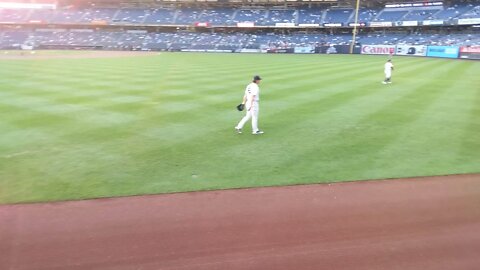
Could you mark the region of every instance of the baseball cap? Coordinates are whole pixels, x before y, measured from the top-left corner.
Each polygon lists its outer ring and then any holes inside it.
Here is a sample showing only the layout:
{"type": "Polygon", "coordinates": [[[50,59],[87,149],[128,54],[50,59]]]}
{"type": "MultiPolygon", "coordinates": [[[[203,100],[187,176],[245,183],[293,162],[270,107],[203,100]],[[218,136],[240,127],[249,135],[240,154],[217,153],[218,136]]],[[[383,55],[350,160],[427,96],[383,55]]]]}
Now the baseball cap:
{"type": "Polygon", "coordinates": [[[256,75],[255,75],[253,79],[254,81],[258,80],[262,80],[262,78],[260,76],[256,75]]]}

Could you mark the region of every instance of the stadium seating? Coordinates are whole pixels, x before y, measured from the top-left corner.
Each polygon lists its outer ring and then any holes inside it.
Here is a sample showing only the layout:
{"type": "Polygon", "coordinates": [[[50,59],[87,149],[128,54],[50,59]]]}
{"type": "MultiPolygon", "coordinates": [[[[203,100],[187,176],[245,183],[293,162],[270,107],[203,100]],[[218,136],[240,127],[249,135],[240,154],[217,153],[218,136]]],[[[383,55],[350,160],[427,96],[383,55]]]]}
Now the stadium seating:
{"type": "Polygon", "coordinates": [[[120,9],[116,14],[112,20],[113,23],[122,23],[135,24],[139,24],[143,23],[147,15],[146,10],[142,9],[120,9]]]}
{"type": "Polygon", "coordinates": [[[234,13],[234,10],[225,8],[226,9],[209,9],[203,10],[203,12],[200,18],[201,22],[207,22],[213,25],[229,25],[233,24],[232,18],[234,13]]]}
{"type": "Polygon", "coordinates": [[[459,18],[480,18],[480,5],[475,6],[471,5],[469,5],[467,6],[472,8],[470,9],[458,17],[459,18]]]}
{"type": "MultiPolygon", "coordinates": [[[[378,10],[368,9],[360,8],[358,14],[358,22],[362,22],[364,23],[372,21],[377,16],[378,12],[381,12],[378,10]]],[[[350,19],[349,22],[354,22],[355,16],[354,18],[354,14],[353,14],[350,19]]]]}
{"type": "Polygon", "coordinates": [[[268,17],[266,18],[265,23],[267,25],[274,25],[277,23],[291,23],[295,24],[297,21],[297,11],[294,9],[284,10],[280,10],[270,9],[268,13],[268,17]]]}
{"type": "Polygon", "coordinates": [[[145,21],[144,19],[144,24],[162,24],[169,25],[174,24],[175,14],[176,16],[176,10],[172,9],[160,8],[156,9],[154,9],[146,11],[147,15],[145,21]]]}
{"type": "Polygon", "coordinates": [[[298,23],[301,24],[320,24],[323,22],[323,18],[325,10],[317,9],[299,9],[298,23]]]}
{"type": "Polygon", "coordinates": [[[353,14],[353,9],[329,9],[328,11],[327,9],[325,16],[324,23],[341,23],[346,24],[349,20],[350,18],[353,14]]]}
{"type": "MultiPolygon", "coordinates": [[[[255,49],[264,48],[284,48],[308,45],[328,45],[333,44],[342,45],[351,44],[351,35],[347,34],[342,35],[318,34],[303,34],[299,33],[287,35],[271,34],[257,34],[235,33],[231,34],[219,33],[184,33],[180,32],[174,33],[119,32],[91,31],[24,31],[10,31],[0,32],[0,48],[14,48],[26,43],[32,43],[36,46],[58,46],[62,45],[69,46],[98,46],[108,49],[138,49],[151,50],[184,49],[211,50],[218,49],[231,50],[243,48],[255,49]]],[[[365,44],[411,44],[434,45],[469,45],[480,44],[480,36],[473,34],[449,34],[445,35],[433,34],[424,35],[420,34],[395,34],[373,33],[358,35],[357,42],[365,44]]]]}
{"type": "Polygon", "coordinates": [[[267,11],[266,9],[240,9],[235,12],[232,20],[234,23],[251,22],[255,22],[255,24],[260,25],[266,25],[266,21],[267,11]]]}
{"type": "Polygon", "coordinates": [[[405,21],[417,21],[430,20],[434,19],[435,14],[442,10],[439,8],[434,8],[432,9],[413,9],[407,14],[403,17],[404,22],[405,21]]]}
{"type": "Polygon", "coordinates": [[[30,14],[33,11],[29,10],[18,10],[4,9],[0,9],[0,22],[10,23],[21,22],[25,22],[27,18],[30,14]]]}
{"type": "MultiPolygon", "coordinates": [[[[197,22],[207,22],[215,26],[230,25],[243,22],[253,22],[257,25],[272,26],[278,23],[309,24],[338,23],[346,24],[354,21],[354,13],[352,8],[336,8],[326,9],[301,7],[295,8],[205,8],[157,8],[153,9],[129,8],[90,8],[82,9],[62,8],[55,10],[18,10],[0,9],[0,22],[21,23],[29,22],[38,23],[92,23],[115,24],[180,25],[191,25],[197,22]]],[[[438,6],[432,7],[412,7],[376,9],[360,8],[358,21],[366,23],[387,21],[391,22],[402,21],[445,20],[468,18],[480,18],[480,5],[468,4],[457,4],[447,7],[438,6]]]]}
{"type": "Polygon", "coordinates": [[[197,9],[189,9],[185,8],[187,9],[182,9],[177,11],[175,22],[175,24],[184,25],[190,25],[196,22],[200,22],[200,18],[203,12],[203,10],[197,9]]]}
{"type": "MultiPolygon", "coordinates": [[[[147,33],[147,31],[126,31],[122,29],[103,31],[88,29],[69,30],[65,29],[40,29],[34,30],[17,29],[0,30],[0,48],[18,48],[23,44],[33,44],[37,47],[46,46],[94,46],[100,48],[116,50],[177,50],[181,49],[194,50],[231,50],[244,49],[287,48],[297,46],[309,46],[339,44],[351,44],[351,34],[329,34],[325,31],[313,32],[270,33],[266,32],[248,33],[237,32],[231,33],[207,33],[189,32],[147,33]]],[[[258,26],[274,26],[278,24],[299,24],[322,25],[326,23],[341,23],[345,25],[354,21],[354,10],[350,8],[338,8],[322,9],[317,7],[311,8],[302,7],[285,7],[235,8],[231,7],[217,8],[198,7],[194,8],[92,8],[75,9],[68,7],[52,10],[18,10],[0,9],[0,22],[7,23],[105,24],[120,25],[192,25],[196,23],[208,23],[214,26],[234,26],[238,23],[253,22],[258,26]]],[[[480,18],[480,5],[462,3],[446,7],[411,7],[376,9],[360,8],[358,16],[358,22],[385,22],[436,20],[452,21],[456,19],[480,18]]],[[[480,44],[480,35],[472,33],[436,34],[371,32],[358,34],[356,42],[367,44],[384,44],[467,45],[480,44]]]]}
{"type": "Polygon", "coordinates": [[[112,20],[115,14],[119,11],[118,9],[108,8],[100,8],[96,9],[88,9],[84,10],[84,15],[80,18],[80,22],[85,22],[89,23],[97,21],[108,22],[112,22],[112,20]]]}
{"type": "Polygon", "coordinates": [[[386,21],[388,22],[401,21],[402,19],[409,11],[408,9],[399,10],[397,9],[392,10],[390,9],[386,9],[382,11],[374,18],[373,22],[374,21],[386,21]]]}

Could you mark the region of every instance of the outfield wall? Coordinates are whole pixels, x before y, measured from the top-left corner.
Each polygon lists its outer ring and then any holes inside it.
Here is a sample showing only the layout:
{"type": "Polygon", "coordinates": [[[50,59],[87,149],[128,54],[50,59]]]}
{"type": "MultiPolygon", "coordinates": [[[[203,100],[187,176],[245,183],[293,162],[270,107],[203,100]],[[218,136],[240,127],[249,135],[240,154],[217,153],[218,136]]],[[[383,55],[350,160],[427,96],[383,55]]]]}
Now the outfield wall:
{"type": "Polygon", "coordinates": [[[426,56],[427,54],[427,46],[421,45],[398,45],[396,46],[395,55],[399,55],[418,56],[426,56]]]}
{"type": "MultiPolygon", "coordinates": [[[[480,60],[480,46],[438,46],[416,45],[372,45],[367,44],[363,45],[355,45],[353,49],[353,54],[384,55],[395,55],[421,57],[427,57],[450,58],[454,59],[458,58],[465,59],[473,59],[480,60]]],[[[236,52],[244,53],[245,52],[269,53],[310,54],[314,53],[319,54],[350,54],[350,45],[331,45],[329,46],[318,46],[314,47],[310,46],[306,46],[290,48],[273,48],[262,50],[237,50],[236,52]]]]}
{"type": "Polygon", "coordinates": [[[480,60],[480,46],[467,46],[469,47],[463,46],[465,47],[460,47],[459,56],[459,58],[466,59],[473,59],[480,60]]]}
{"type": "Polygon", "coordinates": [[[430,57],[450,58],[458,58],[459,54],[459,48],[461,47],[455,46],[428,46],[427,52],[427,56],[430,57]]]}
{"type": "Polygon", "coordinates": [[[410,45],[362,45],[361,54],[393,55],[415,56],[422,57],[429,57],[448,58],[455,59],[459,58],[464,59],[471,59],[480,60],[480,46],[444,46],[410,45]]]}

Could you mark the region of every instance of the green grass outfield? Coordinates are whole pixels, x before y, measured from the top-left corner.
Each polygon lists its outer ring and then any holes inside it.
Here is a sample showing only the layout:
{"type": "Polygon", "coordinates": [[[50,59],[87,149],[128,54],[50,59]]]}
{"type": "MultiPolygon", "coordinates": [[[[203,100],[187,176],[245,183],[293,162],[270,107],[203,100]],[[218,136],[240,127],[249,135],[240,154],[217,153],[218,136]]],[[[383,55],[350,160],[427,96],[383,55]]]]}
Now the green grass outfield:
{"type": "Polygon", "coordinates": [[[392,85],[382,85],[384,56],[218,54],[163,53],[147,57],[72,59],[0,60],[0,203],[65,200],[143,194],[343,181],[480,172],[480,62],[421,58],[394,58],[395,68],[392,85]],[[260,127],[266,132],[261,136],[250,135],[250,121],[241,136],[234,132],[234,127],[244,114],[235,110],[243,95],[244,88],[256,73],[264,78],[261,87],[260,127]]]}

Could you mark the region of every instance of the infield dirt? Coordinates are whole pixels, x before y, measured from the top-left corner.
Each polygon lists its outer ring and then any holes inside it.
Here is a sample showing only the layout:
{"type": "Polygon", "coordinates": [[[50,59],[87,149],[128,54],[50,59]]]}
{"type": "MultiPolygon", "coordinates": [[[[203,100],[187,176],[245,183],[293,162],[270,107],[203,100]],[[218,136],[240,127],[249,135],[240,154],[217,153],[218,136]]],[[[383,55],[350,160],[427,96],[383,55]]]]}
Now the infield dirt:
{"type": "Polygon", "coordinates": [[[0,269],[153,269],[279,269],[408,269],[439,270],[478,269],[480,262],[480,175],[458,175],[454,176],[282,187],[187,193],[37,204],[0,205],[0,269]]]}

